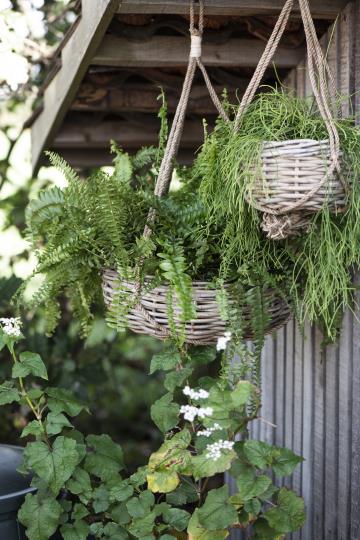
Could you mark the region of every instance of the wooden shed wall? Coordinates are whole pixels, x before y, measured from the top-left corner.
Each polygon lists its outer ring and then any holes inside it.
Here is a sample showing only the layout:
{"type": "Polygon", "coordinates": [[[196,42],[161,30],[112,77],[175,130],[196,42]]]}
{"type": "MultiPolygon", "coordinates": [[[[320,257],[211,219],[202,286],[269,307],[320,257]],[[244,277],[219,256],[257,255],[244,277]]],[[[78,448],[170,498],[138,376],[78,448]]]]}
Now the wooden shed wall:
{"type": "MultiPolygon", "coordinates": [[[[304,462],[285,485],[294,489],[304,497],[307,509],[307,522],[302,531],[288,536],[294,540],[360,540],[360,310],[357,315],[347,312],[344,316],[340,340],[338,344],[322,349],[322,337],[320,331],[307,324],[303,335],[293,321],[267,340],[263,355],[263,398],[262,417],[277,427],[259,420],[253,426],[253,436],[270,443],[288,447],[305,458],[304,462]]],[[[353,96],[352,101],[355,111],[360,112],[360,89],[360,0],[349,3],[323,41],[339,91],[343,94],[353,96]]],[[[289,76],[286,84],[302,96],[312,94],[306,64],[302,62],[289,76]]],[[[239,540],[243,538],[239,530],[232,534],[233,540],[239,540]]],[[[344,107],[344,113],[348,113],[350,108],[347,103],[344,107]]],[[[360,275],[354,280],[360,283],[360,275]]]]}

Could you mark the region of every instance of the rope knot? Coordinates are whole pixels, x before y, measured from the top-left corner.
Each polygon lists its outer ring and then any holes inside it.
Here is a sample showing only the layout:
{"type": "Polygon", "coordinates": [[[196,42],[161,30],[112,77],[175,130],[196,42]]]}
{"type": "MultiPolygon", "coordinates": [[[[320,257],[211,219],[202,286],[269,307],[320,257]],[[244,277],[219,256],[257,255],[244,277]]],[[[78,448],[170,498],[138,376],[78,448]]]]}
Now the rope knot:
{"type": "Polygon", "coordinates": [[[190,57],[193,58],[201,58],[202,50],[202,36],[197,32],[193,31],[191,34],[191,42],[190,57]]]}

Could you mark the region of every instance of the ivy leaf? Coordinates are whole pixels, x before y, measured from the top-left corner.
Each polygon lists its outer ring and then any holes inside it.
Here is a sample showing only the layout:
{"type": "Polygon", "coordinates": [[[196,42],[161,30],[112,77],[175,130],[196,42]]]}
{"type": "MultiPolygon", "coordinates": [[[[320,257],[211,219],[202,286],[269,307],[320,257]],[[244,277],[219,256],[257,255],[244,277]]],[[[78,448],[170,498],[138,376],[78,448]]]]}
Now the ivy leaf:
{"type": "Polygon", "coordinates": [[[72,417],[76,416],[86,407],[77,400],[71,391],[65,389],[55,388],[47,388],[46,392],[49,398],[48,403],[49,408],[54,414],[58,414],[63,412],[72,417]]]}
{"type": "Polygon", "coordinates": [[[193,363],[197,365],[202,365],[210,363],[216,359],[216,351],[214,347],[210,346],[205,346],[201,347],[199,346],[190,348],[189,355],[193,363]]]}
{"type": "Polygon", "coordinates": [[[25,437],[29,435],[39,436],[43,433],[42,430],[40,422],[37,420],[33,420],[26,425],[21,434],[21,438],[25,437]]]}
{"type": "Polygon", "coordinates": [[[76,450],[76,441],[61,436],[56,439],[51,449],[44,442],[34,442],[27,445],[24,451],[24,456],[28,466],[32,468],[37,474],[41,478],[47,483],[54,494],[57,495],[60,490],[73,473],[79,461],[79,456],[76,450]]]}
{"type": "Polygon", "coordinates": [[[110,515],[113,520],[117,523],[121,525],[125,525],[129,523],[131,519],[130,515],[126,507],[126,503],[121,503],[116,505],[110,509],[110,515]]]}
{"type": "Polygon", "coordinates": [[[266,475],[256,476],[253,472],[249,472],[249,473],[238,476],[236,481],[239,491],[239,495],[243,501],[247,501],[255,497],[261,496],[270,486],[272,482],[270,478],[266,475]]]}
{"type": "Polygon", "coordinates": [[[81,501],[85,504],[87,504],[91,498],[92,492],[90,477],[87,471],[77,466],[71,478],[66,482],[66,487],[73,495],[78,495],[81,501]]]}
{"type": "Polygon", "coordinates": [[[123,457],[123,453],[121,447],[113,442],[111,438],[107,435],[104,434],[99,436],[95,435],[89,435],[86,440],[89,446],[93,449],[93,453],[87,455],[84,467],[91,474],[93,474],[104,481],[111,480],[114,475],[124,468],[123,457]]]}
{"type": "Polygon", "coordinates": [[[184,367],[178,371],[174,371],[166,374],[164,381],[164,387],[170,392],[174,392],[175,388],[183,385],[184,382],[192,375],[193,369],[189,367],[184,367]]]}
{"type": "Polygon", "coordinates": [[[199,519],[199,509],[196,509],[193,514],[189,522],[187,531],[189,535],[188,538],[190,540],[223,540],[229,536],[228,530],[220,530],[210,531],[206,529],[200,524],[199,519]]]}
{"type": "Polygon", "coordinates": [[[93,507],[96,513],[99,513],[104,512],[108,509],[110,504],[109,501],[109,492],[105,487],[101,486],[98,487],[93,490],[93,507]]]}
{"type": "Polygon", "coordinates": [[[302,527],[305,521],[304,501],[293,492],[285,488],[281,488],[278,495],[277,503],[277,507],[271,509],[264,513],[264,517],[272,528],[277,532],[282,533],[288,533],[296,531],[302,527]]]}
{"type": "Polygon", "coordinates": [[[71,524],[66,524],[61,527],[60,531],[64,540],[87,540],[90,530],[89,526],[85,521],[81,520],[77,520],[71,524]]]}
{"type": "Polygon", "coordinates": [[[180,409],[179,405],[173,402],[173,397],[171,393],[166,393],[163,397],[159,399],[152,405],[151,410],[151,417],[153,421],[160,430],[165,433],[177,425],[180,409]]]}
{"type": "Polygon", "coordinates": [[[191,516],[189,512],[180,509],[174,508],[170,508],[163,513],[164,521],[172,527],[178,531],[182,531],[186,529],[188,523],[191,516]]]}
{"type": "Polygon", "coordinates": [[[266,469],[272,464],[274,453],[275,448],[273,446],[261,441],[251,440],[245,442],[243,447],[244,453],[249,462],[260,469],[266,469]]]}
{"type": "Polygon", "coordinates": [[[20,354],[19,359],[13,366],[12,371],[12,377],[14,378],[25,377],[31,374],[32,375],[48,380],[48,376],[45,364],[43,362],[39,354],[27,351],[20,354]]]}
{"type": "Polygon", "coordinates": [[[190,503],[197,502],[198,498],[198,495],[194,486],[184,481],[174,492],[166,494],[166,501],[170,504],[176,506],[181,506],[190,503]]]}
{"type": "Polygon", "coordinates": [[[26,527],[29,540],[48,540],[55,532],[57,528],[62,509],[59,503],[53,497],[47,497],[43,499],[40,499],[39,494],[27,494],[25,500],[18,513],[18,520],[26,527]]]}
{"type": "Polygon", "coordinates": [[[113,487],[110,491],[110,501],[113,502],[123,502],[130,498],[133,494],[134,490],[133,486],[129,485],[126,481],[121,484],[113,487]]]}
{"type": "Polygon", "coordinates": [[[141,493],[138,497],[134,497],[126,503],[126,507],[130,515],[135,519],[144,517],[148,514],[152,506],[154,505],[155,501],[154,495],[148,490],[141,493]]]}
{"type": "Polygon", "coordinates": [[[64,427],[73,428],[72,424],[69,421],[64,414],[61,413],[55,414],[51,412],[47,415],[46,422],[46,431],[48,435],[56,435],[60,433],[64,427]]]}
{"type": "Polygon", "coordinates": [[[154,523],[156,516],[155,512],[150,512],[144,517],[134,520],[128,529],[131,534],[140,539],[144,539],[146,535],[152,533],[154,527],[154,523]]]}
{"type": "Polygon", "coordinates": [[[214,489],[209,492],[203,505],[199,510],[198,517],[199,522],[205,529],[213,531],[221,529],[225,529],[232,525],[238,523],[237,511],[233,505],[229,503],[229,489],[226,485],[218,489],[214,489]]]}
{"type": "Polygon", "coordinates": [[[176,368],[181,362],[181,358],[180,354],[176,351],[168,350],[170,351],[166,351],[153,355],[150,366],[150,374],[152,374],[159,370],[169,371],[176,368]]]}
{"type": "Polygon", "coordinates": [[[149,489],[154,493],[169,493],[175,490],[178,485],[179,485],[180,481],[178,474],[176,472],[166,471],[155,471],[147,475],[147,480],[149,489]]]}
{"type": "Polygon", "coordinates": [[[231,393],[231,398],[233,403],[236,408],[244,406],[248,401],[254,392],[255,388],[250,382],[246,381],[240,381],[237,385],[235,389],[231,393]]]}
{"type": "Polygon", "coordinates": [[[220,458],[215,460],[212,458],[207,457],[207,451],[199,455],[192,458],[193,470],[193,474],[196,480],[200,480],[201,478],[214,476],[215,474],[222,473],[230,469],[232,461],[237,458],[235,451],[231,450],[222,450],[220,458]]]}
{"type": "Polygon", "coordinates": [[[272,467],[276,475],[280,477],[291,475],[298,464],[302,462],[303,458],[295,454],[290,450],[286,448],[277,448],[275,453],[272,467]]]}
{"type": "Polygon", "coordinates": [[[12,381],[4,381],[4,382],[0,384],[0,406],[12,403],[12,402],[17,401],[17,402],[21,399],[21,395],[18,390],[18,389],[14,387],[14,382],[12,381]]]}
{"type": "Polygon", "coordinates": [[[254,532],[254,537],[253,535],[254,540],[282,540],[284,537],[282,533],[278,533],[273,529],[269,525],[265,519],[261,518],[255,522],[253,526],[254,532]]]}

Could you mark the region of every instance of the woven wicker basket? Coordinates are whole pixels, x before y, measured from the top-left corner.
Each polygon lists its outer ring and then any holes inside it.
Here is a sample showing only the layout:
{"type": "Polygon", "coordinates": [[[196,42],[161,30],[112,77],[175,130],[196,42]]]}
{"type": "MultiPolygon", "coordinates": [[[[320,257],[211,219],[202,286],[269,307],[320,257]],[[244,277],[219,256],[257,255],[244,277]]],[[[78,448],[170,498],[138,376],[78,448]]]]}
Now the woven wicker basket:
{"type": "MultiPolygon", "coordinates": [[[[197,345],[206,345],[216,343],[217,339],[226,332],[226,323],[221,319],[216,299],[216,290],[210,289],[208,283],[196,281],[193,284],[193,296],[196,307],[197,318],[187,323],[185,329],[186,343],[197,345]]],[[[166,284],[155,288],[147,292],[143,291],[141,295],[141,305],[130,310],[128,317],[129,328],[137,333],[150,335],[159,339],[166,339],[170,334],[167,311],[167,293],[169,289],[166,284]]],[[[270,333],[284,325],[288,320],[290,316],[289,308],[284,300],[277,295],[274,290],[269,289],[267,296],[269,300],[270,319],[267,333],[270,333]]],[[[103,273],[103,292],[106,305],[110,306],[116,289],[119,283],[117,272],[106,268],[103,273]]],[[[122,290],[132,296],[135,289],[135,283],[122,281],[122,290]]],[[[249,340],[252,336],[250,330],[250,320],[251,314],[249,308],[244,308],[244,318],[249,324],[245,337],[249,340]]],[[[178,308],[174,305],[175,314],[178,308]]]]}

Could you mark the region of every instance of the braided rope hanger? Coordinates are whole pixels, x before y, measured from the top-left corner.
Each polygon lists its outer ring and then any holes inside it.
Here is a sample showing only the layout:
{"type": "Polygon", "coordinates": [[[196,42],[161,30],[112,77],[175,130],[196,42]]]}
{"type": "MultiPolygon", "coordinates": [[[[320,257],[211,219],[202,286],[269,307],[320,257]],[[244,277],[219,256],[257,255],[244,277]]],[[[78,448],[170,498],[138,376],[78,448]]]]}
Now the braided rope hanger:
{"type": "MultiPolygon", "coordinates": [[[[280,210],[275,210],[251,200],[251,204],[257,209],[274,216],[280,216],[301,208],[315,195],[333,174],[337,172],[346,194],[350,188],[341,174],[340,157],[340,140],[336,125],[333,118],[331,107],[331,100],[327,78],[334,93],[336,93],[336,85],[330,69],[321,47],[312,18],[308,0],[298,0],[305,33],[307,48],[307,57],[309,69],[309,75],[312,88],[319,111],[328,131],[330,148],[330,165],[321,181],[312,189],[296,202],[280,210]]],[[[277,49],[284,32],[294,5],[294,0],[287,0],[283,8],[262,56],[240,104],[234,123],[234,130],[239,131],[243,115],[254,98],[265,72],[269,65],[277,49]]]]}
{"type": "MultiPolygon", "coordinates": [[[[201,58],[202,52],[202,40],[204,28],[204,0],[199,0],[199,18],[198,27],[195,26],[194,0],[190,0],[190,32],[191,44],[187,68],[180,98],[177,107],[160,167],[154,191],[155,196],[162,197],[168,193],[170,186],[175,158],[178,151],[184,127],[186,112],[197,66],[202,73],[207,89],[215,107],[224,121],[229,122],[230,121],[214,89],[201,58]]],[[[135,271],[136,279],[136,284],[134,290],[135,297],[140,301],[135,307],[140,310],[148,322],[152,324],[163,338],[170,337],[171,333],[163,326],[158,323],[146,309],[142,304],[140,296],[141,290],[140,271],[146,258],[142,258],[139,263],[135,271]]],[[[144,238],[150,238],[156,218],[156,212],[153,207],[149,212],[143,234],[144,238]]],[[[194,340],[193,345],[198,343],[194,340]]]]}

